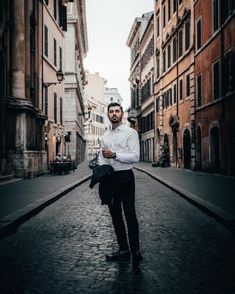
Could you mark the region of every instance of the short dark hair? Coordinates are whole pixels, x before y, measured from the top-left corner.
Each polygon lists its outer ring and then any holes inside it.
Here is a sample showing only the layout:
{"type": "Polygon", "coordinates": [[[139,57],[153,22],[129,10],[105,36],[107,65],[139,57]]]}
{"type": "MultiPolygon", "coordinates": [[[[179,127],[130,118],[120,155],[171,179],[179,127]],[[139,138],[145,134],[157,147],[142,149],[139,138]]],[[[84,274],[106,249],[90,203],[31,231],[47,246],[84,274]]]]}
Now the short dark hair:
{"type": "Polygon", "coordinates": [[[109,111],[110,107],[115,107],[116,106],[120,107],[122,114],[123,112],[123,107],[117,102],[112,102],[108,104],[108,106],[107,110],[109,111]]]}

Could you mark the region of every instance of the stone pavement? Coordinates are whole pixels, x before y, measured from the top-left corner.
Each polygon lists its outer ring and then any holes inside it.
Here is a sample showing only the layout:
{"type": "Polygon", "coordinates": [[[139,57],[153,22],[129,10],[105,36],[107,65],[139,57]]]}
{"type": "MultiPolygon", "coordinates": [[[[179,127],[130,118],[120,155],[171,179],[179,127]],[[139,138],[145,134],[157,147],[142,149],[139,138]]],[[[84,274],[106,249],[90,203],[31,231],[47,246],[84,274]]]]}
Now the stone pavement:
{"type": "Polygon", "coordinates": [[[90,178],[92,173],[88,165],[88,161],[85,161],[78,165],[76,170],[67,175],[62,174],[58,175],[45,174],[45,175],[31,179],[13,179],[0,183],[0,237],[15,229],[22,223],[52,203],[90,178]]]}
{"type": "MultiPolygon", "coordinates": [[[[10,230],[12,230],[47,206],[61,197],[85,181],[89,179],[92,173],[88,166],[88,162],[86,161],[80,164],[75,172],[68,175],[51,175],[49,174],[31,179],[17,180],[11,180],[0,184],[0,237],[5,235],[10,230]]],[[[153,168],[150,163],[146,163],[140,162],[135,165],[136,169],[141,170],[187,199],[219,220],[227,225],[234,225],[235,221],[235,178],[218,175],[172,168],[153,168]]]]}
{"type": "Polygon", "coordinates": [[[211,215],[221,222],[229,226],[234,230],[235,220],[235,178],[216,174],[212,174],[175,168],[168,168],[154,167],[149,163],[144,163],[142,162],[135,165],[136,169],[143,171],[176,192],[180,195],[185,198],[198,207],[211,215]]]}
{"type": "Polygon", "coordinates": [[[100,204],[100,199],[98,195],[98,185],[90,190],[88,181],[79,186],[20,226],[16,232],[6,238],[0,240],[0,294],[7,294],[152,294],[234,294],[235,284],[235,236],[214,219],[199,210],[177,194],[149,176],[145,173],[135,170],[136,188],[136,211],[139,222],[141,251],[144,258],[138,271],[132,271],[131,261],[115,262],[107,262],[104,255],[117,249],[117,244],[108,207],[100,204]]]}

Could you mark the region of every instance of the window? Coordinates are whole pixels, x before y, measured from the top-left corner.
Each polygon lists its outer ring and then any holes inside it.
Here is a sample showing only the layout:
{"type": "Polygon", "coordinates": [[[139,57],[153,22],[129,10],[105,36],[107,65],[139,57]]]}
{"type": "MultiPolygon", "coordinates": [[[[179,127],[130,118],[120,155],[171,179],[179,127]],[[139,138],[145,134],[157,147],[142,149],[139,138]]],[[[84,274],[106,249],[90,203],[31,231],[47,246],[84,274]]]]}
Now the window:
{"type": "MultiPolygon", "coordinates": [[[[219,0],[212,0],[213,2],[213,32],[217,31],[219,27],[219,0]]],[[[226,2],[228,1],[223,1],[226,2]]]]}
{"type": "Polygon", "coordinates": [[[220,96],[220,65],[219,60],[217,61],[213,64],[213,95],[214,99],[218,99],[220,96]]]}
{"type": "Polygon", "coordinates": [[[230,50],[226,52],[224,62],[224,77],[225,89],[225,93],[232,92],[230,91],[234,90],[234,84],[235,74],[233,68],[232,61],[235,57],[234,56],[235,53],[234,53],[231,48],[230,50]]]}
{"type": "Polygon", "coordinates": [[[162,98],[162,109],[165,109],[165,93],[163,93],[162,98]]]}
{"type": "Polygon", "coordinates": [[[160,74],[160,61],[159,56],[156,61],[156,65],[157,69],[156,68],[157,72],[156,75],[157,73],[157,78],[159,78],[160,74]]]}
{"type": "Polygon", "coordinates": [[[44,87],[45,95],[45,115],[48,116],[48,87],[44,87]]]}
{"type": "Polygon", "coordinates": [[[163,53],[163,72],[165,72],[166,68],[166,50],[164,50],[163,53]]]}
{"type": "Polygon", "coordinates": [[[171,0],[168,0],[168,22],[170,20],[171,16],[171,0]]]}
{"type": "Polygon", "coordinates": [[[44,53],[47,58],[48,56],[48,28],[45,24],[44,26],[44,53]]]}
{"type": "Polygon", "coordinates": [[[169,104],[172,105],[172,91],[171,87],[168,91],[169,95],[169,104]]]}
{"type": "Polygon", "coordinates": [[[57,66],[57,42],[55,38],[54,39],[54,65],[57,66]]]}
{"type": "Polygon", "coordinates": [[[185,50],[187,50],[189,48],[190,44],[190,20],[188,19],[185,23],[185,50]]]}
{"type": "Polygon", "coordinates": [[[179,99],[182,100],[183,98],[183,80],[181,79],[179,83],[180,83],[179,88],[180,93],[179,94],[179,99]]]}
{"type": "Polygon", "coordinates": [[[226,0],[228,1],[223,1],[223,7],[222,5],[223,11],[222,11],[223,13],[223,21],[227,21],[225,20],[232,14],[233,10],[233,0],[226,0]]]}
{"type": "Polygon", "coordinates": [[[168,50],[168,69],[171,65],[171,44],[169,44],[168,47],[167,52],[168,50]]]}
{"type": "Polygon", "coordinates": [[[186,97],[189,97],[190,95],[190,74],[187,74],[186,77],[186,97]]]}
{"type": "Polygon", "coordinates": [[[173,91],[173,103],[174,105],[177,101],[177,86],[178,85],[174,84],[173,91]]]}
{"type": "Polygon", "coordinates": [[[54,93],[54,123],[57,123],[57,95],[58,94],[54,93]]]}
{"type": "Polygon", "coordinates": [[[160,108],[160,97],[157,97],[156,102],[156,112],[159,112],[160,108]]]}
{"type": "Polygon", "coordinates": [[[151,82],[151,95],[155,94],[154,93],[154,74],[152,71],[151,82]]]}
{"type": "Polygon", "coordinates": [[[61,96],[60,98],[60,125],[64,124],[63,123],[63,101],[61,96]]]}
{"type": "Polygon", "coordinates": [[[179,57],[182,56],[183,50],[183,33],[182,28],[179,32],[179,45],[178,43],[179,47],[178,51],[179,49],[178,53],[179,51],[179,57]]]}
{"type": "Polygon", "coordinates": [[[169,93],[170,92],[166,91],[165,96],[166,103],[165,104],[167,109],[169,106],[169,93]]]}
{"type": "Polygon", "coordinates": [[[163,8],[163,29],[166,25],[166,5],[164,5],[163,8]]]}
{"type": "Polygon", "coordinates": [[[62,49],[60,46],[59,51],[59,57],[60,69],[63,70],[63,62],[62,55],[63,57],[62,53],[62,49]]]}
{"type": "Polygon", "coordinates": [[[174,37],[173,42],[173,62],[175,62],[177,58],[177,39],[178,38],[174,37]]]}
{"type": "Polygon", "coordinates": [[[56,21],[57,17],[57,0],[54,0],[54,4],[53,2],[54,6],[53,4],[54,12],[54,17],[56,21]]]}
{"type": "Polygon", "coordinates": [[[156,25],[157,27],[156,29],[157,33],[157,37],[159,37],[160,33],[160,19],[158,14],[157,19],[156,25]]]}
{"type": "Polygon", "coordinates": [[[173,13],[175,13],[177,8],[177,0],[173,0],[173,13]]]}
{"type": "Polygon", "coordinates": [[[202,26],[201,19],[200,17],[197,21],[196,28],[197,26],[197,33],[196,31],[197,36],[196,34],[197,40],[196,38],[197,42],[197,49],[198,51],[201,47],[202,45],[202,26]]]}
{"type": "Polygon", "coordinates": [[[201,106],[202,92],[202,83],[201,74],[199,74],[198,76],[197,74],[196,81],[196,90],[197,106],[201,106]]]}

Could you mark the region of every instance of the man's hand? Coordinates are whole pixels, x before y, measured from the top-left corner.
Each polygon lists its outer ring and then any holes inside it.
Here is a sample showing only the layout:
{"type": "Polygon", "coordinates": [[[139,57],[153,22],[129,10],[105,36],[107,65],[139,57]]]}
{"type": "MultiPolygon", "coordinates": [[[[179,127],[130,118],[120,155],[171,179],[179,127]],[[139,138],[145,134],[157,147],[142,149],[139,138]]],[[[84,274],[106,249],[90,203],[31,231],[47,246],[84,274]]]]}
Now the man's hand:
{"type": "Polygon", "coordinates": [[[102,150],[102,154],[104,158],[108,159],[112,158],[112,154],[113,154],[112,150],[108,148],[103,148],[102,150]]]}

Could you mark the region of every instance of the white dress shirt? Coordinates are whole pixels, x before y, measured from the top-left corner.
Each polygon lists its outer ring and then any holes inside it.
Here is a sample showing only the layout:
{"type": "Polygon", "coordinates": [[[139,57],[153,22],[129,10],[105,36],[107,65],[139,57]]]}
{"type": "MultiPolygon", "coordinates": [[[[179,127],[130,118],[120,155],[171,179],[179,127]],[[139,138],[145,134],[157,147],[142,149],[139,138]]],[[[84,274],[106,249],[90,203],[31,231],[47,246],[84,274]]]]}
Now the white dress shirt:
{"type": "Polygon", "coordinates": [[[99,156],[99,165],[109,164],[113,167],[115,171],[123,170],[127,170],[133,168],[133,163],[139,161],[140,152],[139,139],[137,131],[123,124],[115,129],[107,130],[102,138],[101,143],[101,148],[99,156]],[[102,153],[102,149],[106,147],[110,149],[116,153],[116,159],[107,159],[103,157],[102,153]]]}

